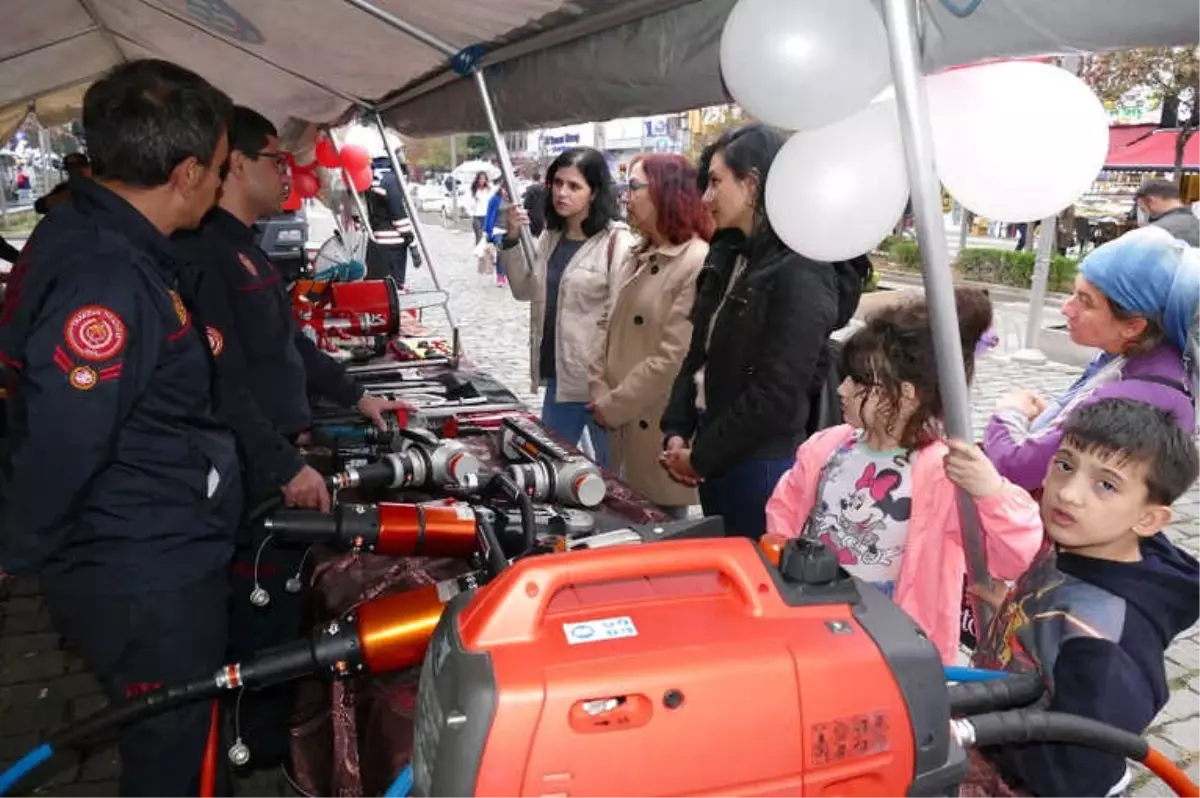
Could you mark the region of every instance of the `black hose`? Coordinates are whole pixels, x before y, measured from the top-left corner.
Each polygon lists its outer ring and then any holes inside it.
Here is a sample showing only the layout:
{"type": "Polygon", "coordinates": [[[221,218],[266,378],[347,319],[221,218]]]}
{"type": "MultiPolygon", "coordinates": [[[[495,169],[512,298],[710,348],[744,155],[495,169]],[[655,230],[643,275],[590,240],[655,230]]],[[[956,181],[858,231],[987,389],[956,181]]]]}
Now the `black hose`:
{"type": "Polygon", "coordinates": [[[1074,744],[1115,754],[1140,762],[1146,758],[1149,748],[1148,742],[1142,737],[1096,720],[1070,714],[1027,709],[1022,709],[974,716],[965,719],[974,729],[976,747],[1037,742],[1074,744]]]}
{"type": "Polygon", "coordinates": [[[183,705],[205,700],[223,692],[212,675],[185,684],[158,688],[119,705],[106,708],[52,735],[51,742],[56,752],[70,747],[90,744],[97,736],[111,728],[128,725],[171,710],[183,705]]]}
{"type": "Polygon", "coordinates": [[[1003,678],[984,681],[958,683],[947,686],[951,716],[973,715],[1027,706],[1040,698],[1045,693],[1045,686],[1041,678],[1036,674],[1016,674],[1003,678]]]}
{"type": "Polygon", "coordinates": [[[532,500],[529,495],[518,486],[513,480],[503,473],[497,471],[486,483],[480,492],[481,498],[486,499],[497,493],[507,498],[515,504],[519,510],[525,549],[521,554],[527,554],[535,548],[537,542],[535,520],[532,500]]]}

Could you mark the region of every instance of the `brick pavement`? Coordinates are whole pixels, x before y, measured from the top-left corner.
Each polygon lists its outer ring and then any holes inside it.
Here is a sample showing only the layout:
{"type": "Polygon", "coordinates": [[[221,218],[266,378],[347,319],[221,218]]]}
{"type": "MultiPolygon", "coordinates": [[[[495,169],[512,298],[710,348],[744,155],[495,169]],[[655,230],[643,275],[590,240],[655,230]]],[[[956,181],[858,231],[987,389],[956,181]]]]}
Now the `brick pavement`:
{"type": "MultiPolygon", "coordinates": [[[[6,764],[29,749],[40,736],[99,709],[103,703],[97,682],[83,671],[80,661],[63,648],[53,631],[35,583],[12,579],[0,586],[0,764],[6,764]]],[[[468,355],[525,399],[537,401],[528,389],[528,306],[512,300],[509,292],[474,272],[470,234],[429,225],[425,227],[444,288],[451,292],[451,302],[468,355]]],[[[1150,729],[1151,743],[1187,769],[1193,779],[1200,779],[1200,634],[1194,627],[1169,649],[1167,667],[1173,693],[1170,702],[1150,729]]],[[[1035,367],[1013,364],[999,357],[981,361],[976,381],[974,419],[979,432],[995,399],[1010,387],[1028,387],[1051,396],[1067,388],[1078,370],[1054,365],[1035,367]]],[[[48,796],[115,795],[118,763],[112,746],[97,752],[84,763],[66,762],[35,794],[48,796]]],[[[1171,537],[1196,555],[1200,546],[1200,490],[1195,488],[1175,506],[1179,518],[1170,530],[1171,537]]],[[[260,796],[292,794],[277,774],[267,772],[238,783],[238,794],[260,796]]],[[[1170,795],[1166,786],[1140,771],[1132,789],[1136,796],[1170,795]]],[[[415,287],[432,287],[427,269],[410,272],[415,287]]],[[[425,319],[432,327],[445,327],[438,311],[428,310],[425,319]]]]}

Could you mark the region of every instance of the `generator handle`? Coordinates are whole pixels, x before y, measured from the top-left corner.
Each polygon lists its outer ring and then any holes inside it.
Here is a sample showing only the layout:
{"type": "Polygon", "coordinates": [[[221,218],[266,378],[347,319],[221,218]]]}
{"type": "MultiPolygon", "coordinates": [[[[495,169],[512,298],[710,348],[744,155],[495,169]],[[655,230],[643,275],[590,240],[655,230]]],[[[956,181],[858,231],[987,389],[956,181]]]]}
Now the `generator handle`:
{"type": "Polygon", "coordinates": [[[640,546],[622,546],[576,551],[519,560],[477,595],[472,607],[462,615],[460,630],[465,644],[474,648],[533,640],[543,625],[550,603],[556,595],[568,587],[614,581],[716,571],[730,584],[750,615],[766,615],[768,596],[775,595],[766,566],[751,540],[744,538],[729,538],[656,542],[640,546]]]}

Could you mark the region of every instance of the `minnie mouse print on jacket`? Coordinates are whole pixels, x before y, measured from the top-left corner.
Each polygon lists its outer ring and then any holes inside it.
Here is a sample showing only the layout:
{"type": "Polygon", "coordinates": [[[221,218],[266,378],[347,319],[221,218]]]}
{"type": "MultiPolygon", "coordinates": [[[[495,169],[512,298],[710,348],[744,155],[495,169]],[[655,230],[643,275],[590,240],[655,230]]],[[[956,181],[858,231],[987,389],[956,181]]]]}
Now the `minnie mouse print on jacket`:
{"type": "Polygon", "coordinates": [[[911,490],[911,452],[900,449],[883,452],[873,450],[853,437],[837,448],[821,475],[817,502],[807,520],[805,536],[819,539],[837,554],[841,566],[854,566],[855,573],[888,595],[893,595],[907,536],[912,507],[911,490]]]}

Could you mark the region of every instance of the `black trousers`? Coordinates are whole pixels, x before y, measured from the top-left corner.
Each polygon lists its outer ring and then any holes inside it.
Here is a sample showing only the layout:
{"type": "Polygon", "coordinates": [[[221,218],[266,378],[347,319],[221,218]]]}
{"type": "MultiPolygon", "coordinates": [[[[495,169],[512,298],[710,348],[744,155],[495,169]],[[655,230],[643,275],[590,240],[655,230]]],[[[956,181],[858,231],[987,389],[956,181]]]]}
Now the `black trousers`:
{"type": "Polygon", "coordinates": [[[407,242],[403,243],[381,245],[369,240],[366,258],[367,274],[368,279],[381,279],[390,275],[399,286],[403,286],[406,279],[409,246],[407,242]]]}
{"type": "MultiPolygon", "coordinates": [[[[227,574],[219,572],[175,590],[114,596],[61,592],[47,584],[44,594],[55,627],[101,682],[110,703],[118,703],[154,688],[214,674],[224,660],[227,642],[227,574]]],[[[117,741],[121,758],[120,794],[126,796],[197,796],[202,759],[211,724],[211,703],[201,701],[123,728],[117,741]]],[[[225,769],[219,759],[218,794],[226,794],[225,769]]]]}
{"type": "MultiPolygon", "coordinates": [[[[235,553],[229,605],[229,659],[234,662],[247,659],[264,650],[295,641],[308,631],[302,628],[303,600],[301,594],[288,592],[285,585],[299,572],[303,558],[303,548],[276,545],[272,540],[264,547],[258,563],[257,584],[268,592],[271,601],[264,607],[254,607],[248,598],[255,588],[254,567],[257,545],[240,546],[235,553]]],[[[241,697],[239,720],[241,739],[251,749],[250,769],[273,768],[290,760],[290,722],[296,687],[294,683],[285,683],[254,692],[245,692],[241,697]]],[[[231,711],[235,708],[231,701],[228,706],[231,711]]]]}

